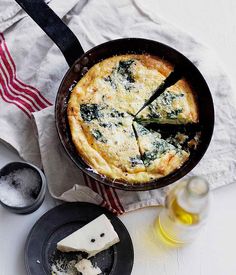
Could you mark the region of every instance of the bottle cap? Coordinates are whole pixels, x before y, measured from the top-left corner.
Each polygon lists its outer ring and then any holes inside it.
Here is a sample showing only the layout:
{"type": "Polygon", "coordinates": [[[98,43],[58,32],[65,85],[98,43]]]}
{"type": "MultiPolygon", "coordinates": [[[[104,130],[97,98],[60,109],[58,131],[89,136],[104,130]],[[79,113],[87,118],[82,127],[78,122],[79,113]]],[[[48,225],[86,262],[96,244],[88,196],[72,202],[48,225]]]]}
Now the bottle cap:
{"type": "Polygon", "coordinates": [[[189,179],[183,189],[179,191],[178,197],[178,201],[179,205],[187,211],[193,213],[197,213],[203,209],[204,209],[208,202],[209,186],[208,182],[204,178],[196,176],[189,179]]]}
{"type": "Polygon", "coordinates": [[[191,178],[190,178],[187,184],[186,189],[190,196],[194,197],[199,199],[204,197],[208,195],[209,191],[209,185],[207,181],[204,178],[196,176],[191,178]]]}

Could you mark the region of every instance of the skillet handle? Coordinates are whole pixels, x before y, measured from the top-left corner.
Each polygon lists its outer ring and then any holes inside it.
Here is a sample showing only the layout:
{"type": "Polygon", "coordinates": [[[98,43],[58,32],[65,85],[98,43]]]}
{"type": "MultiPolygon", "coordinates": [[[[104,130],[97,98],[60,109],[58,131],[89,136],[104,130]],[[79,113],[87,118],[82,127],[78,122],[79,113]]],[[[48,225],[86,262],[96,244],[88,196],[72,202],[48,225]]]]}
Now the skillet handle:
{"type": "Polygon", "coordinates": [[[40,27],[56,44],[63,54],[70,68],[73,64],[84,52],[81,45],[79,41],[75,35],[49,7],[43,0],[15,0],[26,12],[40,27]]]}

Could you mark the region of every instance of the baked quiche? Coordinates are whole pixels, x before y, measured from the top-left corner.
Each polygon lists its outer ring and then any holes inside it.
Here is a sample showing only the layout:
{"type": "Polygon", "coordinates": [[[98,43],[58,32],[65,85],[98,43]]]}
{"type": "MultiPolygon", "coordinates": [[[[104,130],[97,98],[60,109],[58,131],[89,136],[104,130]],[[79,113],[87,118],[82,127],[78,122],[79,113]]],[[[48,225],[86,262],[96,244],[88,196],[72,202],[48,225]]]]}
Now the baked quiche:
{"type": "Polygon", "coordinates": [[[149,105],[147,106],[138,114],[137,119],[143,122],[156,122],[162,124],[181,124],[194,123],[198,122],[198,114],[196,101],[193,93],[191,88],[185,79],[181,79],[175,84],[166,89],[160,96],[149,105]]]}
{"type": "Polygon", "coordinates": [[[165,80],[173,70],[173,66],[161,58],[143,54],[137,55],[129,54],[127,55],[113,56],[94,65],[81,79],[72,90],[68,104],[67,113],[72,139],[77,151],[87,164],[97,173],[114,180],[118,180],[133,184],[144,183],[165,176],[179,168],[189,158],[189,153],[182,148],[182,143],[183,136],[169,138],[163,138],[160,133],[148,130],[141,124],[151,120],[161,124],[169,123],[176,124],[194,123],[198,121],[197,107],[194,96],[190,87],[184,79],[164,91],[155,101],[140,112],[137,119],[139,123],[135,122],[135,116],[152,94],[165,80]]]}
{"type": "Polygon", "coordinates": [[[147,173],[151,175],[154,178],[159,178],[167,175],[177,169],[181,167],[184,162],[188,159],[189,153],[181,149],[181,145],[175,146],[169,142],[161,138],[161,134],[148,129],[138,123],[134,122],[134,126],[137,137],[138,144],[140,149],[141,157],[146,168],[147,173]]]}

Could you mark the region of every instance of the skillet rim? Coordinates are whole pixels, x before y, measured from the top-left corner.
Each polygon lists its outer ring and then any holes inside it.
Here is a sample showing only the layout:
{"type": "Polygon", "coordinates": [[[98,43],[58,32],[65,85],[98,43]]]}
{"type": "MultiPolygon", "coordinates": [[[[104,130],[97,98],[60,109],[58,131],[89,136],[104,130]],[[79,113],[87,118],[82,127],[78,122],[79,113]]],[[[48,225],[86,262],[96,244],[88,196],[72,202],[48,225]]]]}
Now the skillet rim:
{"type": "MultiPolygon", "coordinates": [[[[146,191],[163,187],[168,185],[180,179],[192,170],[200,161],[206,152],[211,140],[213,134],[215,117],[214,112],[214,106],[211,93],[206,81],[198,69],[190,60],[177,50],[167,45],[157,41],[141,38],[119,38],[121,39],[112,40],[98,45],[86,52],[79,58],[74,63],[67,71],[62,80],[57,93],[55,104],[55,122],[58,136],[63,147],[69,157],[78,168],[97,181],[107,186],[123,190],[132,191],[146,191]],[[197,77],[200,78],[201,84],[208,93],[203,96],[207,97],[208,103],[208,118],[209,123],[204,134],[204,144],[200,143],[200,148],[196,150],[196,154],[191,153],[189,160],[178,169],[166,176],[146,183],[129,183],[108,178],[93,171],[89,165],[87,165],[77,152],[71,139],[70,130],[68,127],[68,120],[65,126],[71,144],[74,149],[72,153],[67,143],[67,142],[63,136],[65,131],[60,123],[59,107],[62,100],[60,97],[69,75],[74,71],[77,64],[81,64],[83,60],[94,53],[100,55],[98,51],[113,44],[118,44],[123,42],[136,43],[143,43],[143,48],[139,52],[152,54],[145,48],[145,44],[151,44],[157,47],[157,52],[159,47],[163,51],[168,53],[168,51],[179,59],[174,65],[184,64],[190,67],[195,72],[197,77]]],[[[68,99],[71,91],[67,90],[66,97],[62,97],[64,103],[64,112],[66,112],[68,99]]],[[[89,68],[100,61],[109,57],[105,57],[99,59],[90,66],[89,68]]],[[[117,55],[123,54],[117,50],[117,55]]],[[[130,53],[127,49],[126,54],[130,53]]],[[[167,61],[171,62],[167,57],[167,61]]],[[[134,53],[138,51],[133,50],[134,53]]],[[[65,119],[67,121],[67,115],[65,119]]]]}

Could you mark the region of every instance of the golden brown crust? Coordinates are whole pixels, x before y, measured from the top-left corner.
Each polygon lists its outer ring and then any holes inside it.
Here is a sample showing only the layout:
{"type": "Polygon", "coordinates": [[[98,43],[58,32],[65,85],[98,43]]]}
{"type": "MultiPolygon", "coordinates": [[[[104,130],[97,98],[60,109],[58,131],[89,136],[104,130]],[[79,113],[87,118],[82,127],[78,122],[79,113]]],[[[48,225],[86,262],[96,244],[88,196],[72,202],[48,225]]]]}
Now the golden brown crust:
{"type": "Polygon", "coordinates": [[[135,55],[133,56],[135,57],[141,61],[145,67],[152,69],[154,69],[158,71],[163,75],[166,77],[173,71],[174,67],[167,61],[156,56],[147,55],[143,55],[139,56],[135,55]]]}

